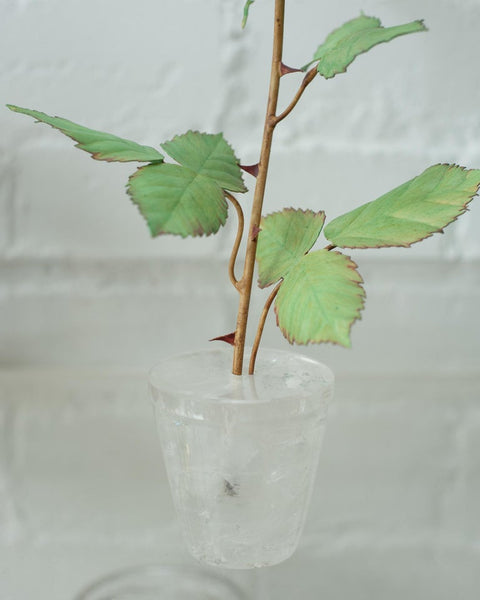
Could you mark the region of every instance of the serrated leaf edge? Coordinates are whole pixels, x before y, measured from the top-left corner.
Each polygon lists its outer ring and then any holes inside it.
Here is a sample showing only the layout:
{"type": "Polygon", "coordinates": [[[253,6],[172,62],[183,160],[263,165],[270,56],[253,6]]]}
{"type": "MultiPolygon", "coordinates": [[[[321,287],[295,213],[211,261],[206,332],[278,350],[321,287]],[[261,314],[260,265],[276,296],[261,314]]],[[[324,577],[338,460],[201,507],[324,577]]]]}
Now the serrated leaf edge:
{"type": "MultiPolygon", "coordinates": [[[[236,191],[236,193],[244,193],[248,191],[243,178],[242,169],[240,161],[237,157],[235,152],[232,146],[226,139],[223,132],[213,133],[204,132],[197,130],[193,130],[189,129],[185,133],[173,135],[174,137],[160,144],[160,147],[174,160],[170,155],[168,151],[163,145],[173,142],[178,138],[181,138],[189,133],[208,136],[217,137],[221,136],[221,140],[223,140],[227,146],[231,151],[235,159],[236,164],[239,168],[239,176],[243,186],[243,191],[236,191]]],[[[177,165],[184,166],[180,163],[176,162],[177,165]]],[[[189,166],[184,168],[190,168],[189,166]]],[[[225,187],[220,189],[226,189],[225,187]]]]}
{"type": "Polygon", "coordinates": [[[348,268],[355,272],[359,279],[350,280],[356,283],[360,293],[354,295],[359,297],[361,301],[361,306],[356,310],[356,314],[354,318],[351,322],[348,329],[348,338],[350,343],[347,345],[332,339],[310,340],[306,343],[302,342],[297,342],[294,337],[290,336],[279,324],[279,319],[277,303],[277,299],[275,299],[274,310],[276,318],[276,324],[285,338],[291,345],[296,344],[305,346],[310,344],[329,343],[338,346],[349,348],[351,347],[351,331],[354,324],[363,318],[361,313],[364,309],[367,295],[364,286],[363,288],[364,280],[358,269],[358,265],[351,259],[351,257],[343,253],[335,251],[332,253],[346,257],[349,261],[347,267],[348,268]]]}
{"type": "MultiPolygon", "coordinates": [[[[194,234],[189,234],[173,233],[169,231],[153,230],[151,227],[147,217],[144,213],[139,203],[135,198],[131,189],[131,181],[140,174],[139,172],[155,163],[149,163],[149,164],[138,167],[136,171],[129,177],[126,186],[126,190],[128,195],[142,217],[145,221],[150,232],[152,238],[165,235],[171,235],[178,236],[184,239],[188,237],[208,237],[217,233],[221,227],[225,225],[227,216],[224,221],[220,220],[220,223],[217,229],[206,233],[202,230],[194,230],[194,234]]],[[[196,175],[196,177],[205,177],[197,173],[191,169],[182,165],[176,165],[183,169],[190,171],[196,175]]],[[[212,180],[213,183],[223,192],[222,188],[212,180]]],[[[228,212],[228,204],[226,201],[224,195],[224,201],[228,212]]],[[[170,163],[162,163],[166,165],[170,163]]]]}
{"type": "MultiPolygon", "coordinates": [[[[468,205],[479,192],[480,188],[480,183],[479,183],[476,190],[465,202],[457,215],[442,227],[412,242],[408,243],[372,245],[344,245],[333,241],[327,234],[329,222],[323,229],[324,234],[326,238],[340,248],[357,249],[399,248],[409,248],[414,244],[418,243],[427,239],[438,233],[443,234],[445,228],[457,220],[457,219],[468,211],[468,205]]],[[[428,168],[431,168],[437,166],[445,166],[451,168],[457,168],[467,172],[475,171],[477,169],[469,169],[461,165],[446,163],[437,163],[428,168]]],[[[370,204],[379,199],[377,199],[365,204],[370,204]]],[[[416,223],[416,221],[407,220],[413,223],[416,223]]],[[[389,191],[394,191],[395,189],[389,191]]]]}
{"type": "Polygon", "coordinates": [[[5,107],[18,114],[23,114],[34,119],[34,123],[50,126],[53,130],[60,131],[66,137],[75,142],[74,147],[79,149],[89,154],[92,159],[104,162],[120,162],[124,163],[131,162],[144,162],[150,164],[156,164],[163,163],[164,156],[153,147],[144,145],[110,133],[98,131],[57,115],[51,116],[44,112],[35,110],[34,112],[42,114],[50,118],[63,120],[85,129],[88,129],[95,133],[104,133],[123,142],[129,142],[154,151],[158,153],[159,158],[155,160],[145,160],[133,159],[125,160],[110,158],[103,158],[101,152],[91,152],[84,147],[78,140],[69,134],[63,129],[45,121],[40,120],[28,113],[21,107],[7,103],[5,107]]]}
{"type": "MultiPolygon", "coordinates": [[[[349,63],[341,70],[337,71],[331,75],[324,75],[320,70],[320,62],[323,57],[315,58],[302,68],[302,70],[315,63],[317,63],[317,72],[325,79],[333,79],[336,75],[346,73],[351,64],[355,61],[356,58],[368,52],[378,45],[392,41],[398,37],[412,33],[416,33],[428,31],[428,28],[425,26],[424,19],[417,19],[403,25],[416,23],[422,26],[424,28],[413,32],[408,32],[401,34],[390,40],[379,42],[369,49],[362,51],[355,55],[349,63]]],[[[386,27],[382,24],[380,19],[376,17],[371,17],[361,11],[361,16],[365,16],[369,18],[374,18],[378,21],[379,25],[378,27],[372,29],[389,29],[397,26],[388,26],[386,27]]],[[[320,44],[320,47],[324,44],[320,44]]],[[[344,25],[337,28],[338,29],[344,25]]],[[[337,44],[335,48],[339,45],[337,44]]]]}
{"type": "MultiPolygon", "coordinates": [[[[322,215],[324,217],[322,226],[317,236],[309,248],[304,252],[303,256],[298,258],[297,263],[304,256],[309,253],[311,249],[315,244],[324,228],[325,223],[326,215],[325,211],[321,210],[319,211],[315,211],[311,209],[304,209],[291,207],[287,207],[281,210],[271,212],[261,218],[259,233],[262,231],[261,225],[263,220],[266,218],[276,214],[281,214],[285,212],[300,212],[304,214],[311,213],[315,216],[322,215]]],[[[288,273],[288,270],[284,275],[276,280],[269,283],[263,284],[261,283],[260,276],[257,279],[257,284],[260,289],[264,289],[276,283],[285,277],[288,273]]],[[[259,261],[257,257],[257,264],[259,261]]],[[[291,268],[293,268],[293,264],[291,268]]]]}

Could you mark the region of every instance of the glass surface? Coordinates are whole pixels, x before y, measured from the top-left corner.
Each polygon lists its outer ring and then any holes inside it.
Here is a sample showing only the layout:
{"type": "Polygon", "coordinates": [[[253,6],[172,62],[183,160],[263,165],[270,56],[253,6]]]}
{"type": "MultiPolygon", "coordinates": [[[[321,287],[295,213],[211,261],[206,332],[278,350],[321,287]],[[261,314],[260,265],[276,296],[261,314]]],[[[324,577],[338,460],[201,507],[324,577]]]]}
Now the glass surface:
{"type": "Polygon", "coordinates": [[[74,600],[247,600],[245,595],[236,585],[224,578],[203,571],[199,568],[175,566],[149,566],[130,569],[111,574],[94,583],[78,595],[74,600]]]}
{"type": "Polygon", "coordinates": [[[297,546],[304,523],[316,472],[328,405],[333,395],[333,375],[327,367],[308,358],[288,352],[263,350],[258,356],[256,375],[235,376],[231,374],[231,349],[218,349],[172,358],[151,369],[150,379],[160,438],[174,502],[190,552],[199,560],[208,564],[233,568],[250,568],[273,565],[288,558],[297,546]]]}

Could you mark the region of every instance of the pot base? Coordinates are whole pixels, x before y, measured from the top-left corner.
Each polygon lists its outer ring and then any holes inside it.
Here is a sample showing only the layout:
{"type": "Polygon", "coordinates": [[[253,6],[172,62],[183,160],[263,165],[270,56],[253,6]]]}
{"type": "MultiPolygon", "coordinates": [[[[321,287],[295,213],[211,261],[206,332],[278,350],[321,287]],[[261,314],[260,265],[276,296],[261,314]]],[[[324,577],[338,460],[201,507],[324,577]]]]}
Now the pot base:
{"type": "Polygon", "coordinates": [[[247,600],[246,596],[243,591],[227,579],[217,576],[195,567],[173,566],[159,566],[137,567],[110,574],[94,583],[79,594],[74,600],[247,600]]]}

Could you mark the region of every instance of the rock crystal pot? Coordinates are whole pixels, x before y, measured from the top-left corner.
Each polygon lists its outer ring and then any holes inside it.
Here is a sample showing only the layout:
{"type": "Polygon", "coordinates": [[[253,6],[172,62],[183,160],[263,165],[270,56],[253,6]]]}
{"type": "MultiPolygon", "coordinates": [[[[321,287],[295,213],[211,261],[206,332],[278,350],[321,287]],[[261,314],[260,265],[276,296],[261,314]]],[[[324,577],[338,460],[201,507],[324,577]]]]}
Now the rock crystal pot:
{"type": "Polygon", "coordinates": [[[328,406],[333,394],[333,375],[329,368],[308,358],[288,352],[264,350],[259,353],[255,375],[231,375],[231,349],[215,349],[175,357],[162,362],[150,371],[150,381],[158,429],[172,494],[188,548],[194,557],[207,564],[242,569],[273,565],[287,559],[296,549],[303,527],[315,477],[328,406]]]}

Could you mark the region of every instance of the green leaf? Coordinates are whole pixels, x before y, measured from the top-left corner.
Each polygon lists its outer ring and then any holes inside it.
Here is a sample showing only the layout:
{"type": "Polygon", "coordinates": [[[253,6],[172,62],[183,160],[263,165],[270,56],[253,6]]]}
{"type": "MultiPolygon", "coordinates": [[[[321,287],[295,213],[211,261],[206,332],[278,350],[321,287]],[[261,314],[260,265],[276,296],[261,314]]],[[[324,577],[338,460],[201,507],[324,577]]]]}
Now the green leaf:
{"type": "Polygon", "coordinates": [[[329,223],[324,232],[326,236],[335,246],[353,248],[368,248],[398,246],[407,247],[430,236],[435,232],[439,232],[467,210],[467,205],[477,193],[480,185],[480,170],[468,170],[457,165],[439,164],[430,167],[421,174],[377,199],[339,217],[329,223]]]}
{"type": "Polygon", "coordinates": [[[259,269],[259,286],[263,288],[274,283],[286,275],[291,267],[306,253],[310,250],[321,232],[325,219],[325,213],[321,211],[317,213],[310,210],[303,211],[290,208],[279,212],[275,212],[261,219],[257,248],[257,258],[259,269]]]}
{"type": "Polygon", "coordinates": [[[363,307],[365,294],[361,285],[362,279],[356,270],[356,265],[347,257],[340,253],[323,250],[307,254],[317,239],[323,227],[325,216],[324,212],[303,211],[289,208],[262,218],[257,250],[257,259],[259,267],[259,286],[265,287],[283,278],[275,302],[277,321],[284,335],[291,343],[306,344],[313,342],[330,342],[350,346],[349,332],[354,321],[358,318],[363,307]]]}
{"type": "Polygon", "coordinates": [[[362,15],[345,23],[340,27],[329,34],[324,43],[318,47],[313,60],[310,64],[318,60],[317,71],[327,79],[344,72],[357,56],[369,50],[380,43],[391,41],[395,38],[403,35],[427,30],[422,20],[418,20],[402,25],[384,28],[378,18],[366,16],[362,15]]]}
{"type": "Polygon", "coordinates": [[[250,5],[254,3],[255,0],[247,0],[244,7],[242,23],[242,30],[246,26],[248,18],[249,13],[250,5]]]}
{"type": "Polygon", "coordinates": [[[130,177],[127,189],[134,203],[138,205],[141,213],[145,218],[153,236],[168,233],[184,237],[191,236],[209,235],[217,232],[220,226],[225,224],[227,216],[227,206],[222,189],[213,180],[190,169],[182,166],[162,163],[140,167],[135,174],[130,177]]]}
{"type": "Polygon", "coordinates": [[[41,112],[11,105],[7,105],[10,110],[30,116],[57,129],[77,142],[76,147],[91,153],[93,158],[97,160],[127,162],[131,161],[146,162],[159,162],[163,161],[163,155],[152,147],[140,145],[134,142],[110,134],[92,130],[60,117],[53,117],[41,112]]]}
{"type": "Polygon", "coordinates": [[[350,347],[350,330],[354,322],[360,318],[360,313],[364,306],[365,293],[361,285],[362,279],[356,268],[356,264],[348,257],[338,252],[320,250],[304,256],[290,269],[279,289],[275,303],[275,310],[279,327],[290,343],[305,344],[311,343],[330,342],[350,347]]]}
{"type": "Polygon", "coordinates": [[[179,165],[165,164],[148,165],[139,169],[129,180],[128,192],[145,218],[153,236],[168,233],[184,237],[191,236],[209,235],[217,232],[220,226],[224,225],[227,217],[227,204],[224,197],[224,190],[238,191],[242,192],[246,191],[238,162],[231,148],[221,134],[214,135],[189,131],[161,145],[179,165]]]}
{"type": "Polygon", "coordinates": [[[189,131],[186,133],[175,137],[170,141],[163,143],[162,147],[174,160],[200,174],[212,178],[222,189],[238,192],[246,192],[247,190],[244,184],[239,163],[232,149],[221,134],[209,134],[189,131]]]}

